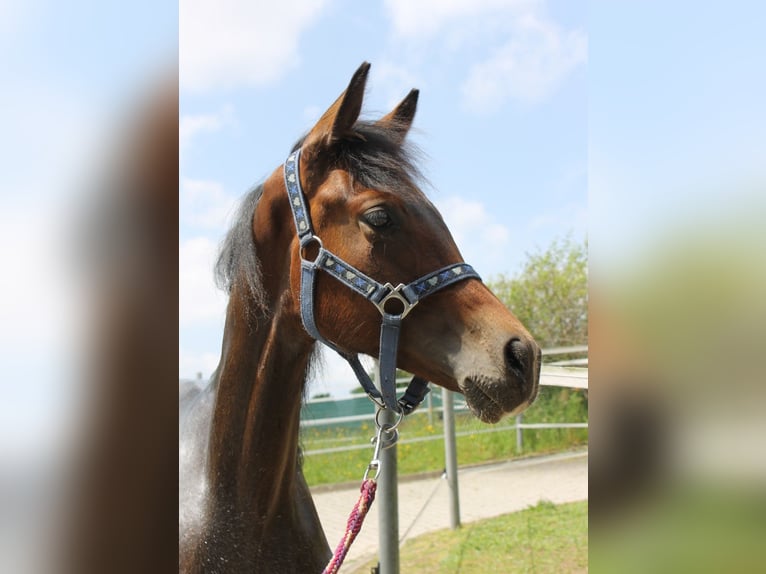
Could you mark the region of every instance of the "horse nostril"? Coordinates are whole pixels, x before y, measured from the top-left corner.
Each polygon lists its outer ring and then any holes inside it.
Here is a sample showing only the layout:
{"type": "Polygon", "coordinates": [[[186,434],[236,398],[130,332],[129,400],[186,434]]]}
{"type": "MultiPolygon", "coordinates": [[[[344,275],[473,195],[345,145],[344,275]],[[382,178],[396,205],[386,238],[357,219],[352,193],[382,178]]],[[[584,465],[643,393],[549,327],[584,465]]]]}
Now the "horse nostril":
{"type": "Polygon", "coordinates": [[[507,369],[508,368],[524,373],[530,366],[530,351],[528,346],[518,338],[513,338],[505,345],[505,357],[507,369]]]}

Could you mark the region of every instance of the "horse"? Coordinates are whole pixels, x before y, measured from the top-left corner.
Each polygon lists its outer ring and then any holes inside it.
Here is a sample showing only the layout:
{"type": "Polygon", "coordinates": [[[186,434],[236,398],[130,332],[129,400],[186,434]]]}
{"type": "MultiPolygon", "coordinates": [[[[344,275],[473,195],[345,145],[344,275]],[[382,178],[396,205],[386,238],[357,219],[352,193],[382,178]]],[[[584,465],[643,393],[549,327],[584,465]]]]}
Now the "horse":
{"type": "Polygon", "coordinates": [[[229,295],[220,362],[205,391],[184,393],[188,400],[180,406],[181,420],[179,563],[181,572],[321,572],[332,555],[302,471],[299,444],[299,416],[308,372],[320,338],[345,356],[386,354],[379,331],[381,319],[408,316],[396,326],[394,365],[450,390],[464,393],[469,408],[482,421],[492,423],[525,409],[537,395],[541,352],[521,322],[494,296],[464,261],[441,215],[417,185],[422,179],[412,148],[405,140],[414,118],[419,92],[415,88],[389,113],[375,121],[359,120],[370,65],[365,61],[353,75],[348,86],[293,149],[287,161],[245,196],[216,263],[216,278],[229,295]],[[412,303],[412,286],[426,289],[452,274],[466,276],[449,280],[428,296],[412,303]],[[305,269],[312,266],[321,268],[306,287],[305,269]],[[385,298],[367,296],[363,295],[384,288],[385,298]],[[330,272],[337,262],[345,264],[334,274],[330,272]],[[307,221],[312,233],[302,236],[307,221]]]}

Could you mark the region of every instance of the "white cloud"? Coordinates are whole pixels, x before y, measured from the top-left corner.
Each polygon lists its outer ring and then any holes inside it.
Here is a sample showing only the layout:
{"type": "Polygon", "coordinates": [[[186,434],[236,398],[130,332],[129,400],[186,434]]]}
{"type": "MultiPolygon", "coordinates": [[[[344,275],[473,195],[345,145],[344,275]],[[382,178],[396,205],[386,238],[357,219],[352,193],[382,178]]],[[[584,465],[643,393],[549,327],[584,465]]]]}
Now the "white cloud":
{"type": "Polygon", "coordinates": [[[189,146],[193,138],[197,135],[204,132],[213,132],[218,131],[225,125],[231,121],[232,111],[232,106],[226,106],[218,112],[209,114],[185,115],[181,116],[179,123],[179,147],[183,149],[189,146]]]}
{"type": "Polygon", "coordinates": [[[514,26],[510,40],[495,50],[490,58],[473,66],[462,88],[465,101],[472,110],[488,112],[498,108],[506,100],[511,98],[528,103],[537,103],[549,97],[575,68],[587,61],[587,37],[582,30],[563,31],[555,23],[530,16],[522,19],[514,26]]]}
{"type": "Polygon", "coordinates": [[[407,68],[385,60],[375,65],[375,71],[374,82],[376,91],[381,93],[386,106],[385,112],[395,107],[409,92],[413,88],[417,86],[422,90],[426,88],[422,80],[415,74],[407,68]]]}
{"type": "Polygon", "coordinates": [[[323,111],[318,105],[310,105],[305,107],[303,111],[303,118],[310,124],[316,123],[319,119],[323,111]]]}
{"type": "Polygon", "coordinates": [[[511,232],[509,228],[495,220],[494,216],[487,210],[484,204],[454,196],[436,202],[438,208],[442,215],[466,261],[472,265],[481,274],[488,275],[506,271],[506,264],[508,245],[511,238],[511,232]]]}
{"type": "Polygon", "coordinates": [[[238,199],[231,195],[226,193],[222,183],[210,180],[199,180],[188,178],[181,178],[181,193],[179,207],[180,223],[200,229],[222,231],[228,228],[229,217],[234,213],[238,199]]]}
{"type": "Polygon", "coordinates": [[[198,237],[182,242],[179,247],[179,323],[182,327],[199,324],[222,324],[225,313],[227,298],[225,294],[216,288],[213,278],[213,270],[217,252],[217,245],[211,240],[205,237],[198,237]]]}
{"type": "Polygon", "coordinates": [[[248,0],[221,0],[214,2],[203,0],[180,0],[179,11],[180,85],[182,89],[204,90],[211,88],[229,88],[242,85],[263,85],[275,81],[289,68],[295,66],[299,59],[298,50],[300,35],[314,23],[327,3],[327,0],[284,0],[280,2],[255,2],[248,0]]]}
{"type": "Polygon", "coordinates": [[[506,16],[528,11],[541,4],[540,0],[422,0],[415,2],[408,0],[386,0],[385,4],[393,21],[395,34],[408,38],[416,38],[424,41],[434,36],[442,34],[445,28],[454,24],[465,25],[467,21],[483,16],[489,15],[494,17],[502,15],[506,16]]]}
{"type": "Polygon", "coordinates": [[[450,62],[450,73],[463,78],[461,89],[467,109],[479,113],[493,112],[509,99],[534,104],[543,101],[558,89],[575,68],[587,60],[587,38],[584,31],[563,29],[546,14],[545,0],[426,0],[418,2],[403,0],[387,0],[386,6],[393,25],[395,42],[406,42],[408,54],[420,54],[420,60],[431,61],[436,54],[450,62]]]}

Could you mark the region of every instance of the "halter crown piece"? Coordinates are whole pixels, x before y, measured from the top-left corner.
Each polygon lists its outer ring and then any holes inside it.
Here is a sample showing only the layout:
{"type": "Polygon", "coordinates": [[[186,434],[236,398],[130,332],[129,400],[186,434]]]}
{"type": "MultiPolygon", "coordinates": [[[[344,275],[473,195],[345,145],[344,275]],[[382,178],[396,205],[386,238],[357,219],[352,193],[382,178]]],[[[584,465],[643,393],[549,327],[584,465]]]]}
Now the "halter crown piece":
{"type": "Polygon", "coordinates": [[[430,273],[406,285],[400,284],[395,287],[390,283],[382,284],[371,278],[323,247],[321,239],[313,233],[307,202],[301,187],[299,174],[300,148],[289,156],[284,165],[284,178],[300,244],[301,264],[301,282],[300,301],[302,321],[306,330],[312,337],[338,352],[350,365],[361,385],[372,401],[382,408],[387,408],[397,413],[408,414],[415,410],[429,392],[428,383],[425,379],[415,376],[409,384],[403,396],[397,400],[396,393],[396,374],[398,341],[401,322],[413,307],[423,298],[459,281],[471,278],[481,279],[471,266],[465,263],[453,264],[430,273]],[[382,316],[379,357],[380,392],[376,387],[360,362],[357,354],[345,351],[323,337],[316,326],[314,315],[314,297],[316,277],[319,269],[327,273],[374,304],[382,316]],[[319,248],[316,258],[311,262],[305,258],[306,247],[314,242],[319,248]],[[402,309],[400,313],[388,313],[384,307],[393,299],[398,300],[402,309]]]}

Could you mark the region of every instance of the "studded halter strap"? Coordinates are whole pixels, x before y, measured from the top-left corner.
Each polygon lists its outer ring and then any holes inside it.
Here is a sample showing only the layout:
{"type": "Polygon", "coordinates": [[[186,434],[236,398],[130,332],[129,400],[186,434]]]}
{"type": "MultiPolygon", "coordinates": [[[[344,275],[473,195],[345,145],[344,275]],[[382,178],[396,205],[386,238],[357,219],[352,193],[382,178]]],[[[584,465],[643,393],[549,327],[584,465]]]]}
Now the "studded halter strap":
{"type": "Polygon", "coordinates": [[[406,285],[400,283],[395,287],[390,283],[380,284],[323,247],[321,239],[313,233],[307,202],[300,184],[299,166],[301,149],[297,149],[289,156],[284,165],[284,178],[300,244],[301,266],[301,286],[300,301],[302,321],[306,330],[312,337],[338,352],[349,363],[361,385],[372,401],[382,408],[388,408],[397,413],[408,414],[417,408],[429,391],[427,381],[419,377],[413,378],[403,396],[397,400],[395,379],[399,333],[401,322],[418,302],[425,297],[459,281],[472,278],[481,279],[470,265],[463,263],[450,265],[428,274],[406,285]],[[314,314],[314,297],[316,277],[319,269],[327,273],[374,304],[382,316],[379,357],[380,380],[381,390],[377,389],[360,362],[357,354],[345,351],[323,337],[316,326],[314,314]],[[307,248],[313,243],[319,250],[314,260],[305,259],[307,248]],[[387,312],[386,306],[401,308],[396,312],[387,312]],[[394,299],[396,303],[388,305],[394,299]]]}

